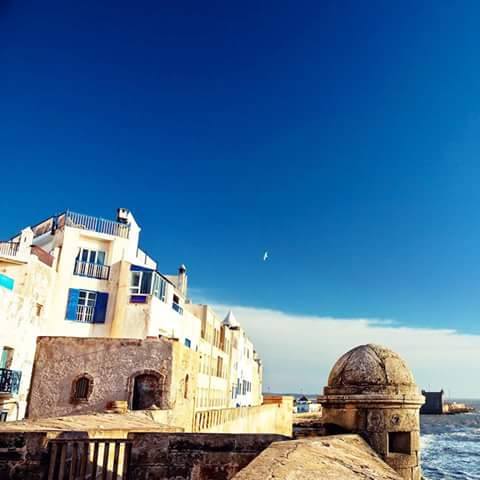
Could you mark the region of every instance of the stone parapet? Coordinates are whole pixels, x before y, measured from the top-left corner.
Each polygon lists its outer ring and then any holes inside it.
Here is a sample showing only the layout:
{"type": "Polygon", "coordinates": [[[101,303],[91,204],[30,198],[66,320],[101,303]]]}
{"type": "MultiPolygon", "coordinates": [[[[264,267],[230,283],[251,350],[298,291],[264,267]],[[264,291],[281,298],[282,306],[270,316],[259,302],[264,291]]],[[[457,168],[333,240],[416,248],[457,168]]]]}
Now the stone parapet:
{"type": "Polygon", "coordinates": [[[241,407],[226,409],[218,409],[197,411],[194,416],[193,432],[200,432],[233,433],[263,433],[278,434],[292,436],[292,404],[291,397],[280,397],[275,397],[275,401],[268,401],[262,405],[249,407],[241,407]]]}
{"type": "Polygon", "coordinates": [[[401,476],[386,464],[382,460],[363,439],[356,435],[340,435],[325,437],[313,437],[297,440],[273,443],[247,466],[232,478],[236,480],[255,480],[273,478],[280,480],[402,480],[401,476]]]}

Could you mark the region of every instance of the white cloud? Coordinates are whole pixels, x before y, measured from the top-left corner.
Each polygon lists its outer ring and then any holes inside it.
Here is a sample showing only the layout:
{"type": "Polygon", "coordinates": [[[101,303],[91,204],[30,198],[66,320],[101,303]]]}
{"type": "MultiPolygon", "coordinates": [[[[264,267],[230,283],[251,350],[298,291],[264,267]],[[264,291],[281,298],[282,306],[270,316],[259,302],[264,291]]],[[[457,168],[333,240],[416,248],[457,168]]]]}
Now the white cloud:
{"type": "Polygon", "coordinates": [[[357,318],[337,318],[295,315],[273,310],[231,305],[215,304],[214,308],[221,315],[232,309],[254,344],[263,360],[265,373],[264,390],[275,392],[291,392],[320,393],[325,384],[331,367],[339,356],[356,345],[367,343],[378,343],[394,350],[404,358],[411,368],[420,388],[435,390],[442,388],[456,398],[480,398],[480,386],[476,381],[480,364],[480,336],[459,333],[454,330],[406,327],[389,320],[357,318]]]}

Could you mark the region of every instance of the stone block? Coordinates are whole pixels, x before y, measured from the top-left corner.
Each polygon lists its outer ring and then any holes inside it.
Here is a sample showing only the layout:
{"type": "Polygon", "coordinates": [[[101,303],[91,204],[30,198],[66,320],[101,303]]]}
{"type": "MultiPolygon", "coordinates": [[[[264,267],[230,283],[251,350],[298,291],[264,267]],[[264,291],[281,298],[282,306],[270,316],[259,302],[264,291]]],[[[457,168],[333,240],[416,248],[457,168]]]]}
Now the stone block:
{"type": "Polygon", "coordinates": [[[385,457],[388,453],[388,441],[386,432],[374,432],[367,434],[367,438],[368,442],[375,451],[383,457],[385,457]]]}
{"type": "Polygon", "coordinates": [[[397,471],[417,466],[417,460],[416,455],[399,454],[395,453],[391,453],[384,459],[388,464],[397,471]]]}
{"type": "Polygon", "coordinates": [[[282,435],[278,435],[264,434],[260,435],[256,434],[239,434],[234,437],[235,444],[234,448],[236,452],[254,451],[258,452],[274,442],[288,440],[289,437],[282,435]]]}
{"type": "Polygon", "coordinates": [[[235,449],[235,435],[225,434],[184,434],[182,435],[177,435],[169,440],[169,448],[173,450],[186,450],[193,451],[197,450],[208,451],[231,451],[235,449]]]}
{"type": "Polygon", "coordinates": [[[132,466],[129,471],[129,480],[155,480],[168,479],[169,475],[168,466],[148,465],[142,466],[132,466]]]}

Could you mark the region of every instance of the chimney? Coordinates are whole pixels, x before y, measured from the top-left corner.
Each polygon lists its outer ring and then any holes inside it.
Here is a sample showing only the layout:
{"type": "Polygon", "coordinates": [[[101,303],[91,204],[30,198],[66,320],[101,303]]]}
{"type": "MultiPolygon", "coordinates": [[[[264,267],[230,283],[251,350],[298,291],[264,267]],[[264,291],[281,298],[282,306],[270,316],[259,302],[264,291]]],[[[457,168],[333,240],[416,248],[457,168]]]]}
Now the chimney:
{"type": "Polygon", "coordinates": [[[125,208],[118,208],[117,211],[117,222],[127,224],[128,222],[129,210],[125,208]]]}
{"type": "Polygon", "coordinates": [[[187,288],[187,282],[188,278],[186,272],[187,271],[186,267],[183,263],[179,268],[178,271],[178,275],[177,286],[178,290],[182,293],[183,296],[186,296],[187,288]]]}

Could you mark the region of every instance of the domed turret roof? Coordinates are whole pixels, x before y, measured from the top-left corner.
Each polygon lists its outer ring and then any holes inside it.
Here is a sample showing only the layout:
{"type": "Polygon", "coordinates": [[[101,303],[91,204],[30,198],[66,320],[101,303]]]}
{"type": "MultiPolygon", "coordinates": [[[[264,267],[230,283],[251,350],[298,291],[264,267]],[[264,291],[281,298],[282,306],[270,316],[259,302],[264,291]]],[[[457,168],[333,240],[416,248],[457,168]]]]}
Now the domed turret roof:
{"type": "Polygon", "coordinates": [[[325,389],[325,394],[347,394],[375,392],[381,393],[387,391],[406,392],[416,390],[415,380],[410,370],[402,358],[391,350],[379,345],[369,344],[359,346],[345,353],[334,365],[329,376],[328,385],[325,389]]]}

